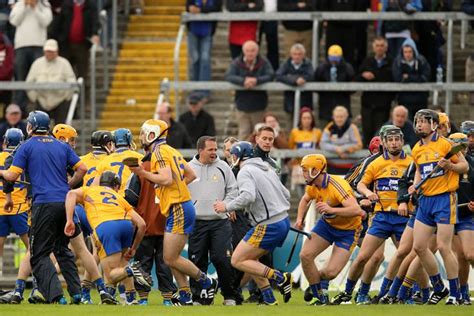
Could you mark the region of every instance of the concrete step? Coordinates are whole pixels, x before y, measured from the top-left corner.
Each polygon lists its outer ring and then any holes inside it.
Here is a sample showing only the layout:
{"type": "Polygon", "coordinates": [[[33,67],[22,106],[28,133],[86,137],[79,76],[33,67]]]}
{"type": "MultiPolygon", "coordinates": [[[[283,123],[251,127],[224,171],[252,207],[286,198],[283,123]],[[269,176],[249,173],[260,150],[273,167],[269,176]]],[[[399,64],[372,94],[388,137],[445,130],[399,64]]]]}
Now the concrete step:
{"type": "Polygon", "coordinates": [[[176,31],[153,31],[155,30],[147,31],[127,31],[126,36],[128,38],[152,39],[156,38],[160,38],[175,39],[177,36],[178,29],[174,30],[176,31]]]}
{"type": "Polygon", "coordinates": [[[161,6],[168,5],[179,6],[183,6],[187,3],[186,2],[185,0],[145,0],[145,6],[156,6],[160,5],[161,6]]]}
{"type": "Polygon", "coordinates": [[[185,9],[184,5],[173,5],[175,6],[169,5],[164,6],[152,5],[148,6],[147,4],[144,9],[144,15],[177,15],[179,16],[185,9]]]}
{"type": "Polygon", "coordinates": [[[160,31],[169,31],[167,32],[177,31],[179,28],[180,24],[179,22],[161,21],[159,19],[153,23],[149,22],[150,21],[140,22],[134,22],[129,24],[128,28],[128,32],[146,32],[151,31],[155,32],[160,31]]]}
{"type": "MultiPolygon", "coordinates": [[[[169,49],[153,49],[148,50],[130,49],[124,49],[126,50],[121,50],[119,54],[120,58],[125,57],[130,57],[137,58],[141,57],[148,58],[169,58],[171,62],[173,59],[173,51],[169,49]]],[[[184,63],[187,61],[187,52],[184,50],[180,50],[180,61],[184,63]]]]}
{"type": "MultiPolygon", "coordinates": [[[[175,42],[171,41],[163,41],[159,42],[125,42],[121,45],[122,49],[169,49],[174,50],[175,44],[175,42]]],[[[181,48],[185,50],[187,46],[187,44],[186,43],[182,43],[181,48]]]]}

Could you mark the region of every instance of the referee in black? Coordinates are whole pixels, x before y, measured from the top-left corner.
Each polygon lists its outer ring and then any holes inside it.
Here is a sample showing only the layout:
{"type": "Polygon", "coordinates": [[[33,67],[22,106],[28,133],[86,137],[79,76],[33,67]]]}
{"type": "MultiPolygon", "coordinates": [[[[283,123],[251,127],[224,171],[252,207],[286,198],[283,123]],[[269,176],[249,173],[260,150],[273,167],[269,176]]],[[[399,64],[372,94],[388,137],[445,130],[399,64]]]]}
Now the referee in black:
{"type": "Polygon", "coordinates": [[[0,176],[7,181],[15,181],[24,172],[29,175],[32,189],[33,199],[30,233],[31,263],[33,274],[37,281],[39,290],[46,302],[53,303],[66,304],[61,284],[54,265],[49,256],[54,253],[68,286],[68,291],[72,299],[71,303],[79,304],[81,299],[81,287],[74,255],[68,247],[69,238],[65,236],[63,230],[66,222],[65,203],[65,197],[70,188],[80,183],[87,171],[86,167],[69,145],[61,142],[49,135],[50,120],[47,113],[40,111],[32,111],[27,118],[27,131],[30,138],[19,147],[15,153],[11,167],[7,170],[0,171],[0,176]],[[67,170],[68,166],[75,171],[72,177],[68,181],[67,170]]]}

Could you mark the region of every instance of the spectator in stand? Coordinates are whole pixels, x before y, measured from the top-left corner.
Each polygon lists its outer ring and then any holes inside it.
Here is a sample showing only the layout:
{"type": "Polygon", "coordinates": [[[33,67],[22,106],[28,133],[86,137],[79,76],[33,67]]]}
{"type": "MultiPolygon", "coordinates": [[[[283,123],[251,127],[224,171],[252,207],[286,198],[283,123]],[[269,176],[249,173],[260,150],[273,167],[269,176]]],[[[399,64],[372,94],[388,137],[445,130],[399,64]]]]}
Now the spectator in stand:
{"type": "MultiPolygon", "coordinates": [[[[314,77],[315,81],[324,82],[349,82],[353,80],[355,75],[352,65],[346,62],[343,57],[343,49],[338,45],[334,45],[328,48],[328,57],[326,61],[318,66],[315,72],[315,76],[314,77]]],[[[350,98],[351,92],[336,92],[331,91],[329,92],[319,92],[319,114],[320,126],[322,126],[331,120],[333,110],[336,106],[341,105],[347,108],[347,109],[351,117],[351,103],[350,98]]]]}
{"type": "MultiPolygon", "coordinates": [[[[465,79],[466,82],[474,82],[474,53],[473,53],[467,58],[466,62],[465,79]]],[[[461,10],[465,13],[469,15],[474,15],[474,0],[463,0],[461,7],[461,10]]],[[[469,94],[470,114],[471,118],[474,114],[473,110],[474,108],[474,92],[470,92],[469,94]]],[[[471,27],[474,27],[474,21],[471,21],[471,27]]]]}
{"type": "Polygon", "coordinates": [[[288,136],[285,131],[281,129],[278,119],[274,114],[270,113],[265,113],[262,123],[256,124],[254,128],[254,133],[247,140],[253,144],[257,143],[256,142],[256,136],[259,129],[263,126],[269,126],[273,129],[274,133],[274,138],[273,147],[277,149],[284,149],[288,148],[288,136]]]}
{"type": "MultiPolygon", "coordinates": [[[[211,53],[213,37],[216,27],[216,22],[202,21],[204,22],[190,22],[187,24],[188,30],[187,34],[188,40],[188,49],[189,59],[191,64],[189,70],[189,78],[193,81],[209,81],[211,78],[211,53]]],[[[189,13],[194,14],[217,12],[222,11],[222,0],[209,0],[205,1],[201,0],[187,0],[186,5],[186,9],[189,13]]],[[[210,92],[207,90],[203,92],[208,99],[210,92]]]]}
{"type": "MultiPolygon", "coordinates": [[[[411,25],[410,21],[384,21],[383,23],[379,23],[381,30],[379,28],[379,34],[383,34],[386,39],[387,37],[388,45],[388,54],[394,59],[396,58],[404,41],[411,38],[411,30],[410,32],[411,25]]],[[[381,11],[392,12],[404,12],[407,14],[412,14],[423,9],[421,0],[381,0],[382,6],[381,11]]]]}
{"type": "Polygon", "coordinates": [[[54,35],[55,30],[57,30],[59,26],[59,24],[58,26],[61,11],[64,0],[49,0],[50,6],[51,4],[52,16],[52,21],[49,26],[48,29],[48,38],[53,38],[55,34],[54,35]]]}
{"type": "Polygon", "coordinates": [[[98,35],[99,29],[99,21],[97,5],[95,0],[64,0],[62,6],[57,29],[53,30],[54,38],[58,40],[63,56],[70,61],[78,77],[86,78],[88,73],[89,54],[89,50],[93,44],[99,45],[100,40],[98,35]]]}
{"type": "Polygon", "coordinates": [[[203,108],[205,100],[205,96],[199,92],[192,92],[188,98],[188,105],[189,111],[186,112],[180,115],[179,120],[180,123],[185,126],[189,136],[192,144],[195,144],[201,136],[215,136],[216,134],[215,125],[213,116],[204,110],[203,108]]]}
{"type": "MultiPolygon", "coordinates": [[[[308,108],[303,108],[300,112],[298,127],[291,130],[288,144],[288,148],[293,149],[314,149],[318,148],[321,137],[321,130],[316,127],[316,121],[312,109],[308,108]]],[[[306,184],[300,164],[300,159],[292,159],[289,163],[291,170],[291,184],[292,190],[296,188],[298,196],[302,196],[304,193],[305,184],[306,184]]]]}
{"type": "MultiPolygon", "coordinates": [[[[383,126],[388,125],[394,125],[402,130],[404,137],[404,144],[406,145],[408,144],[412,149],[416,143],[420,139],[416,136],[414,127],[412,123],[408,118],[409,112],[405,106],[401,105],[398,105],[393,108],[390,120],[386,122],[383,126]]],[[[378,131],[377,135],[380,133],[378,131]]]]}
{"type": "MultiPolygon", "coordinates": [[[[262,35],[265,34],[266,44],[266,56],[275,71],[279,68],[279,50],[278,27],[278,21],[260,21],[259,35],[258,42],[261,47],[262,43],[262,35]]],[[[264,4],[264,12],[269,13],[277,11],[277,5],[275,0],[263,0],[264,4]]]]}
{"type": "Polygon", "coordinates": [[[158,106],[156,114],[158,115],[158,119],[166,122],[168,126],[168,131],[167,144],[174,148],[179,149],[187,149],[193,147],[190,137],[185,127],[180,123],[172,119],[172,113],[170,105],[168,102],[163,102],[158,106]]]}
{"type": "MultiPolygon", "coordinates": [[[[406,39],[400,50],[400,54],[394,61],[392,66],[393,78],[395,82],[410,83],[424,83],[429,81],[431,69],[429,64],[424,57],[418,51],[416,45],[412,39],[406,39]]],[[[419,92],[398,92],[398,103],[404,105],[409,111],[409,117],[413,117],[418,110],[427,108],[428,98],[428,92],[423,91],[419,92]]]]}
{"type": "Polygon", "coordinates": [[[26,139],[27,135],[26,126],[26,122],[22,120],[22,114],[21,110],[19,106],[15,104],[11,104],[6,107],[5,114],[5,121],[0,124],[0,140],[3,140],[5,134],[8,129],[13,128],[17,128],[21,130],[26,139]]]}
{"type": "MultiPolygon", "coordinates": [[[[441,47],[446,43],[441,27],[443,22],[436,20],[427,21],[414,21],[414,29],[417,35],[416,45],[419,51],[427,60],[432,70],[429,82],[430,81],[435,82],[436,80],[437,71],[434,71],[439,67],[444,68],[443,54],[441,47]]],[[[438,12],[440,11],[444,12],[452,10],[452,0],[422,0],[422,12],[438,12]]]]}
{"type": "MultiPolygon", "coordinates": [[[[48,39],[44,46],[44,56],[37,59],[32,65],[26,81],[40,83],[76,82],[76,78],[71,65],[68,60],[58,55],[58,45],[57,41],[53,39],[48,39]]],[[[47,112],[51,119],[54,120],[54,124],[65,123],[69,108],[69,103],[73,94],[73,90],[55,90],[51,91],[45,90],[29,90],[28,95],[29,99],[37,105],[37,109],[43,111],[47,112]]]]}
{"type": "MultiPolygon", "coordinates": [[[[364,143],[367,147],[372,138],[378,130],[389,118],[390,114],[391,104],[395,95],[391,92],[362,92],[361,103],[362,126],[364,143]]],[[[373,41],[372,46],[374,55],[365,59],[361,65],[356,80],[363,82],[392,82],[392,58],[387,55],[387,42],[385,38],[381,37],[376,37],[373,41]]]]}
{"type": "Polygon", "coordinates": [[[259,55],[259,47],[255,41],[246,41],[242,48],[243,53],[239,58],[234,59],[227,72],[225,77],[227,81],[245,87],[247,90],[240,90],[235,92],[235,103],[237,110],[237,120],[239,123],[239,130],[238,135],[239,139],[247,139],[251,133],[254,125],[262,121],[265,110],[268,104],[268,96],[266,91],[256,91],[251,89],[260,84],[272,81],[274,73],[272,67],[266,58],[259,55]]]}
{"type": "MultiPolygon", "coordinates": [[[[14,66],[15,80],[20,81],[25,81],[31,66],[36,59],[43,55],[42,47],[47,39],[47,28],[52,20],[52,13],[48,1],[42,0],[21,0],[14,5],[9,20],[12,25],[16,27],[14,44],[15,50],[15,57],[14,66]]],[[[26,114],[26,107],[28,102],[25,91],[16,91],[14,98],[14,103],[18,104],[22,109],[23,114],[26,114]]]]}
{"type": "Polygon", "coordinates": [[[0,0],[0,33],[3,33],[8,34],[8,21],[12,6],[14,5],[15,1],[16,0],[0,0]]]}
{"type": "MultiPolygon", "coordinates": [[[[314,69],[310,60],[305,57],[306,50],[302,44],[297,43],[292,46],[290,52],[290,57],[281,65],[276,74],[276,81],[278,81],[293,86],[301,86],[313,79],[314,69]]],[[[294,91],[284,91],[284,110],[287,114],[288,121],[287,119],[288,128],[293,125],[294,105],[294,91]]],[[[306,107],[313,109],[312,91],[301,92],[300,104],[301,108],[306,107]]]]}
{"type": "MultiPolygon", "coordinates": [[[[257,41],[257,35],[258,21],[231,21],[229,27],[229,44],[232,61],[241,55],[243,44],[248,41],[257,41]]],[[[231,12],[255,12],[262,11],[263,7],[263,0],[226,0],[226,9],[231,12]]]]}
{"type": "MultiPolygon", "coordinates": [[[[291,53],[290,50],[294,44],[301,43],[308,52],[312,51],[313,25],[313,21],[281,21],[286,31],[284,35],[285,49],[286,53],[291,53]]],[[[316,1],[312,0],[301,0],[297,1],[291,0],[278,0],[278,11],[289,12],[307,12],[316,11],[316,1]]]]}
{"type": "MultiPolygon", "coordinates": [[[[13,77],[14,51],[13,46],[10,44],[6,35],[0,31],[0,82],[5,81],[12,81],[13,77]]],[[[3,104],[4,109],[11,101],[11,91],[0,90],[0,104],[3,104]]]]}
{"type": "MultiPolygon", "coordinates": [[[[362,32],[366,33],[367,23],[348,21],[328,21],[326,31],[326,47],[329,47],[333,45],[340,45],[345,53],[345,60],[352,65],[357,66],[357,37],[362,32]],[[359,31],[358,29],[362,27],[359,31]]],[[[365,11],[367,8],[367,2],[364,0],[322,0],[318,5],[321,11],[333,11],[338,12],[343,11],[347,12],[360,11],[365,11]]],[[[365,58],[365,54],[361,59],[361,60],[365,58]]],[[[367,39],[363,42],[366,43],[367,39]]]]}
{"type": "Polygon", "coordinates": [[[323,132],[320,144],[322,150],[335,153],[341,158],[344,159],[350,154],[361,149],[362,149],[362,141],[357,127],[351,123],[347,109],[342,106],[337,106],[333,111],[333,120],[325,128],[323,132]]]}

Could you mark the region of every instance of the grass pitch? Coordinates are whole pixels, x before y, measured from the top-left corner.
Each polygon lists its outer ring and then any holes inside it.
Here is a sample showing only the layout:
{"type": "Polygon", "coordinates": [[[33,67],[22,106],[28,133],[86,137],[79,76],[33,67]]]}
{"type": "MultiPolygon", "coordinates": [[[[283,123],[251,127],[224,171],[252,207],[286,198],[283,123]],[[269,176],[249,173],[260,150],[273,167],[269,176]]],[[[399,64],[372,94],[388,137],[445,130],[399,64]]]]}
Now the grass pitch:
{"type": "MultiPolygon", "coordinates": [[[[285,315],[299,316],[308,315],[353,316],[357,315],[370,316],[396,316],[423,315],[436,316],[440,315],[447,316],[474,316],[474,306],[446,306],[442,303],[435,306],[397,305],[375,305],[359,306],[353,305],[331,306],[307,306],[303,299],[303,292],[296,289],[293,293],[293,297],[289,303],[276,306],[258,306],[254,304],[246,304],[234,307],[222,306],[222,297],[218,295],[214,306],[168,307],[161,305],[161,298],[158,291],[152,292],[148,306],[116,306],[82,305],[31,305],[24,301],[21,305],[0,305],[0,316],[17,316],[21,315],[36,316],[51,316],[62,315],[67,316],[86,315],[91,316],[95,315],[106,316],[141,316],[149,315],[192,316],[190,315],[207,316],[215,315],[222,316],[233,315],[237,316],[248,315],[268,316],[285,315]]],[[[276,297],[282,302],[279,293],[275,292],[276,297]]],[[[93,298],[95,302],[99,301],[97,294],[93,298]]],[[[24,296],[28,297],[29,293],[24,296]]]]}

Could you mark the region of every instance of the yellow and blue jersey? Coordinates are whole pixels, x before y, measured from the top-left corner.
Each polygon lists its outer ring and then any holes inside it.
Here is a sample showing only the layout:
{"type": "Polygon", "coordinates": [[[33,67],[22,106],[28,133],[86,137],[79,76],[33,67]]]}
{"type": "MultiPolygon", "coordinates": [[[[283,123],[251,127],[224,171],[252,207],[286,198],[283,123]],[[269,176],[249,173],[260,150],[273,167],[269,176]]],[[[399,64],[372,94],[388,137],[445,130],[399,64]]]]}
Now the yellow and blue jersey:
{"type": "Polygon", "coordinates": [[[80,157],[81,161],[85,164],[88,170],[86,174],[83,179],[84,186],[89,186],[92,184],[95,177],[97,173],[97,167],[103,159],[107,157],[106,153],[102,151],[93,151],[89,153],[80,157]]]}
{"type": "Polygon", "coordinates": [[[67,176],[67,168],[76,169],[81,163],[78,156],[68,144],[58,141],[54,137],[45,135],[35,135],[19,146],[14,156],[12,165],[8,170],[19,175],[25,173],[29,175],[32,188],[33,199],[33,203],[47,203],[64,202],[69,188],[67,176]]]}
{"type": "Polygon", "coordinates": [[[143,155],[135,151],[125,148],[118,148],[113,154],[109,155],[102,160],[98,165],[96,171],[96,176],[100,177],[102,173],[108,170],[114,172],[120,177],[121,181],[121,186],[119,192],[122,197],[124,194],[127,182],[131,175],[132,174],[129,168],[125,166],[122,162],[125,158],[132,157],[137,157],[140,161],[143,157],[143,155]]]}
{"type": "Polygon", "coordinates": [[[182,203],[191,200],[191,196],[188,188],[184,180],[184,174],[185,166],[187,163],[181,154],[177,150],[166,144],[157,145],[153,153],[151,159],[151,173],[158,173],[162,169],[167,167],[171,169],[172,177],[172,184],[169,186],[156,186],[155,192],[160,204],[161,211],[164,216],[168,216],[170,208],[173,204],[182,203]]]}
{"type": "Polygon", "coordinates": [[[315,149],[319,144],[322,134],[320,129],[315,128],[309,131],[307,130],[302,130],[297,128],[293,128],[290,134],[288,146],[291,149],[315,149]]]}
{"type": "MultiPolygon", "coordinates": [[[[321,188],[318,188],[314,186],[306,186],[306,192],[310,198],[315,200],[317,202],[325,202],[332,207],[342,207],[344,201],[352,197],[354,197],[353,192],[348,182],[341,177],[335,176],[331,176],[328,174],[324,174],[323,184],[321,188]]],[[[334,228],[341,230],[357,230],[361,225],[361,217],[359,215],[351,217],[347,217],[337,216],[333,217],[329,216],[322,219],[334,228]]]]}
{"type": "MultiPolygon", "coordinates": [[[[6,201],[6,195],[3,191],[3,185],[0,185],[0,215],[14,215],[18,214],[23,213],[29,210],[30,206],[28,202],[27,191],[27,185],[19,183],[14,183],[14,189],[11,195],[13,202],[13,210],[9,213],[4,210],[4,206],[6,201]]],[[[5,170],[5,161],[10,155],[12,151],[7,149],[0,153],[0,170],[5,170]]],[[[24,173],[20,176],[20,180],[25,181],[25,177],[24,173]]]]}
{"type": "Polygon", "coordinates": [[[84,206],[86,213],[87,219],[90,225],[94,230],[101,224],[108,221],[125,220],[131,220],[131,212],[133,211],[133,207],[117,192],[109,187],[99,186],[82,187],[83,192],[84,206]]]}
{"type": "Polygon", "coordinates": [[[379,157],[370,163],[366,169],[361,179],[361,182],[368,186],[374,183],[374,192],[380,197],[380,203],[375,204],[375,212],[382,211],[398,210],[397,200],[398,182],[412,161],[413,159],[402,151],[399,159],[391,160],[387,152],[385,152],[379,157]]]}
{"type": "MultiPolygon", "coordinates": [[[[422,179],[426,178],[431,171],[435,168],[440,160],[450,152],[452,145],[449,140],[435,133],[434,133],[431,140],[428,144],[424,144],[421,140],[416,144],[412,151],[412,157],[421,175],[422,179]]],[[[424,196],[432,196],[442,194],[448,192],[455,192],[459,185],[459,174],[455,173],[454,171],[441,169],[440,171],[433,175],[422,185],[421,189],[424,196]]],[[[458,162],[458,158],[455,154],[450,160],[454,163],[458,162]]]]}

